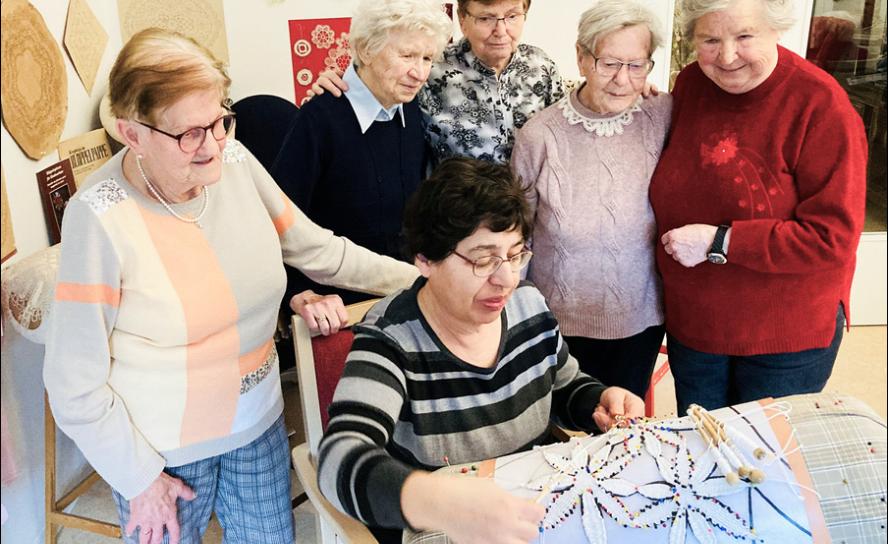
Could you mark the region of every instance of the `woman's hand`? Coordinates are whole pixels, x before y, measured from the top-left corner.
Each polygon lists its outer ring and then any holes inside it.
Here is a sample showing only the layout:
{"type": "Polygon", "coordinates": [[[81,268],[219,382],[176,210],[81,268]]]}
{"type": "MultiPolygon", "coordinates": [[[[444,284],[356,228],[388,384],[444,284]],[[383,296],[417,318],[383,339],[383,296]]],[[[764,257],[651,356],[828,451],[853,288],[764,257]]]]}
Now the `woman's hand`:
{"type": "Polygon", "coordinates": [[[165,473],[161,472],[157,479],[144,491],[130,501],[130,517],[125,529],[126,535],[132,535],[137,527],[141,528],[139,544],[159,544],[163,543],[164,527],[170,534],[169,544],[178,544],[180,535],[180,529],[177,517],[177,509],[176,500],[180,498],[190,501],[196,497],[195,492],[180,480],[165,473]]]}
{"type": "Polygon", "coordinates": [[[310,290],[306,290],[292,297],[290,303],[291,309],[302,317],[312,332],[318,332],[326,336],[338,332],[340,328],[348,324],[348,314],[341,298],[337,295],[319,295],[310,290]]]}
{"type": "Polygon", "coordinates": [[[308,97],[318,96],[323,94],[325,90],[330,92],[336,97],[341,97],[343,92],[348,90],[348,86],[337,72],[331,69],[327,69],[319,74],[311,88],[307,93],[308,97]]]}
{"type": "Polygon", "coordinates": [[[641,398],[627,390],[619,387],[609,387],[603,391],[598,404],[593,414],[593,420],[602,432],[606,432],[617,423],[617,416],[623,416],[627,418],[634,418],[644,416],[644,402],[641,398]]]}
{"type": "Polygon", "coordinates": [[[642,90],[642,94],[644,98],[649,98],[652,96],[659,96],[659,91],[658,87],[654,84],[646,80],[644,86],[642,90]]]}
{"type": "MultiPolygon", "coordinates": [[[[679,228],[673,229],[663,234],[661,241],[667,254],[671,255],[673,259],[686,267],[693,267],[707,260],[707,255],[712,245],[718,227],[712,225],[698,224],[690,224],[679,228]]],[[[724,248],[727,252],[730,236],[730,229],[728,229],[724,243],[724,248]]]]}
{"type": "Polygon", "coordinates": [[[407,478],[402,489],[401,498],[402,510],[407,521],[413,526],[421,529],[443,531],[453,541],[460,544],[526,544],[539,536],[538,527],[545,514],[545,507],[532,501],[515,497],[498,487],[492,480],[467,476],[456,476],[433,474],[417,471],[407,478]]]}

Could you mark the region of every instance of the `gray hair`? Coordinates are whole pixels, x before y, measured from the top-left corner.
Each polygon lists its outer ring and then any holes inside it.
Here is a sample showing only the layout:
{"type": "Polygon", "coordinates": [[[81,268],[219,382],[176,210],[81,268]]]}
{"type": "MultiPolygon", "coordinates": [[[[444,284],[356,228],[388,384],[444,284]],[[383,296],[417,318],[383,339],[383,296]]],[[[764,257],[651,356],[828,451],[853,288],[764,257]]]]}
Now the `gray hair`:
{"type": "Polygon", "coordinates": [[[644,5],[637,1],[603,0],[593,7],[585,11],[581,16],[578,28],[577,44],[589,53],[594,54],[598,41],[610,33],[627,27],[638,26],[646,26],[650,33],[650,55],[663,43],[663,34],[658,20],[654,13],[644,5]]]}
{"type": "Polygon", "coordinates": [[[433,0],[363,0],[353,14],[349,37],[353,62],[359,67],[362,63],[358,52],[361,51],[372,56],[377,54],[387,45],[390,33],[399,30],[420,30],[436,40],[436,57],[440,56],[452,34],[452,23],[443,10],[440,3],[433,0]]]}
{"type": "MultiPolygon", "coordinates": [[[[681,0],[680,23],[684,37],[693,38],[697,20],[707,14],[724,10],[730,7],[737,0],[681,0]]],[[[793,14],[793,0],[760,0],[765,20],[772,29],[778,32],[784,32],[793,26],[796,20],[793,14]]]]}

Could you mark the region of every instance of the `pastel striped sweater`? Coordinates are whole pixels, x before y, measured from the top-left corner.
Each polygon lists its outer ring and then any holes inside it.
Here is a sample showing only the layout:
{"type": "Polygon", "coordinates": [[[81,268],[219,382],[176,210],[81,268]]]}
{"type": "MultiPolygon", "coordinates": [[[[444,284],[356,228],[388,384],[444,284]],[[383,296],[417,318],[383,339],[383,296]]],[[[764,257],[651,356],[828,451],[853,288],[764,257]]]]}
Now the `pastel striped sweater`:
{"type": "MultiPolygon", "coordinates": [[[[137,496],[155,479],[164,466],[178,466],[236,449],[259,437],[281,414],[283,405],[272,336],[286,280],[282,261],[304,271],[317,282],[384,295],[410,284],[417,274],[415,267],[370,252],[312,223],[287,199],[258,161],[239,143],[230,139],[224,151],[221,181],[209,187],[210,200],[201,228],[174,218],[160,204],[137,191],[122,175],[123,150],[93,175],[69,202],[64,216],[60,265],[45,360],[44,381],[58,426],[74,440],[97,472],[127,499],[137,496]]],[[[203,205],[203,196],[174,206],[180,214],[194,214],[203,205]]]]}
{"type": "Polygon", "coordinates": [[[538,290],[529,283],[522,283],[509,300],[502,314],[502,338],[495,366],[481,369],[456,357],[441,342],[420,312],[416,297],[425,280],[420,277],[408,291],[388,297],[373,307],[364,322],[355,328],[356,337],[329,410],[331,419],[319,449],[319,482],[322,492],[338,509],[372,526],[406,528],[400,505],[401,488],[409,474],[416,469],[433,470],[442,466],[445,454],[453,464],[483,460],[525,450],[545,441],[550,420],[572,429],[594,430],[592,415],[605,385],[581,372],[575,359],[569,355],[556,321],[538,290]]]}

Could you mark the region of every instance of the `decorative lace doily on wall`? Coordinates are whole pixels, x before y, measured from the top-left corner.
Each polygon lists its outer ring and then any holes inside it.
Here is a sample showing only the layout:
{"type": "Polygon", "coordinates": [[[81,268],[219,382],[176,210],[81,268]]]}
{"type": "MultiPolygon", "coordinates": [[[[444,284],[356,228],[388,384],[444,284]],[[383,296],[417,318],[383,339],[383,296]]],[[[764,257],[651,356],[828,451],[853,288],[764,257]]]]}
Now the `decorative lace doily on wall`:
{"type": "Polygon", "coordinates": [[[2,70],[0,76],[3,121],[6,128],[28,157],[36,160],[55,150],[64,127],[68,108],[66,71],[61,51],[38,10],[26,0],[5,0],[0,9],[2,13],[2,70]]]}
{"type": "Polygon", "coordinates": [[[5,321],[24,337],[33,342],[41,344],[45,342],[47,329],[53,301],[60,253],[60,244],[39,251],[5,268],[2,274],[2,303],[5,321]]]}

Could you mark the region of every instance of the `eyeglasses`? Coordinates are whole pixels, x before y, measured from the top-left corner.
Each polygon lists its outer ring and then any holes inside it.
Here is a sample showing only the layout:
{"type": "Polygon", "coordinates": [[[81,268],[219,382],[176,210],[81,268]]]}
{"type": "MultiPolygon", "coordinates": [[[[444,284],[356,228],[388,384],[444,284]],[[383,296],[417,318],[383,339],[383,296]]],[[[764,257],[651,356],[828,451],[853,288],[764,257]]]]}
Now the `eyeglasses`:
{"type": "Polygon", "coordinates": [[[526,267],[530,261],[533,254],[530,250],[524,250],[507,259],[494,255],[485,256],[474,260],[464,256],[455,251],[451,252],[472,265],[474,275],[478,277],[488,277],[494,274],[499,270],[503,263],[508,261],[512,272],[517,272],[526,267]]]}
{"type": "Polygon", "coordinates": [[[467,15],[472,18],[477,26],[485,30],[493,30],[501,20],[508,27],[512,28],[523,22],[526,17],[526,13],[515,13],[507,15],[503,17],[498,17],[486,15],[480,16],[473,15],[466,12],[467,15]]]}
{"type": "Polygon", "coordinates": [[[186,153],[192,153],[196,151],[203,145],[208,131],[211,133],[214,139],[221,141],[231,134],[235,124],[235,113],[229,112],[215,120],[205,127],[196,127],[185,131],[177,135],[166,132],[153,126],[137,120],[136,122],[152,130],[176,140],[181,150],[186,153]]]}
{"type": "Polygon", "coordinates": [[[621,70],[623,66],[627,67],[628,74],[630,78],[640,79],[646,77],[653,70],[654,62],[652,59],[642,59],[625,62],[612,58],[599,58],[591,55],[595,62],[595,68],[597,73],[604,77],[613,77],[621,70]]]}

